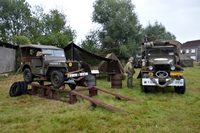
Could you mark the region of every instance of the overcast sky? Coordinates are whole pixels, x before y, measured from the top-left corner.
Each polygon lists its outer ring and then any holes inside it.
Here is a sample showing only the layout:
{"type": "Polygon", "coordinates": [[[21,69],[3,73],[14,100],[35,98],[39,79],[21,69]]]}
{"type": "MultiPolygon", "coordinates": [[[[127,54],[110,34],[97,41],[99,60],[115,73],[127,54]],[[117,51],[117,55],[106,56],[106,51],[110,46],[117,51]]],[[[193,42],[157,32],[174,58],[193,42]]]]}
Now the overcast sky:
{"type": "MultiPolygon", "coordinates": [[[[200,40],[200,18],[198,14],[200,14],[200,0],[132,0],[132,2],[135,6],[135,11],[141,24],[146,27],[149,22],[153,24],[157,21],[165,26],[166,30],[170,32],[176,36],[177,40],[183,43],[187,41],[200,40]]],[[[85,35],[88,34],[90,29],[94,29],[96,26],[92,23],[91,18],[93,10],[93,2],[96,0],[26,0],[33,8],[35,4],[36,5],[42,5],[45,10],[49,12],[49,9],[55,9],[62,10],[67,16],[68,21],[67,25],[70,25],[72,29],[76,31],[77,37],[75,44],[80,42],[80,41],[85,39],[85,35]]]]}

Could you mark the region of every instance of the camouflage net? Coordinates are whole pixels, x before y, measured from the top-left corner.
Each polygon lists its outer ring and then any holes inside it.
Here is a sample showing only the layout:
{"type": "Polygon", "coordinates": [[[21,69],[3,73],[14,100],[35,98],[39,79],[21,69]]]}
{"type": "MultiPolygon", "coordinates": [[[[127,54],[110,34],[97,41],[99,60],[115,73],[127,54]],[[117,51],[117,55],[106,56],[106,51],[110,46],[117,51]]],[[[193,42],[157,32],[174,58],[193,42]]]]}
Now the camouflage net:
{"type": "MultiPolygon", "coordinates": [[[[157,42],[167,43],[168,41],[168,43],[173,45],[176,46],[178,54],[179,52],[180,54],[181,44],[179,41],[173,40],[160,40],[162,39],[153,41],[153,43],[159,43],[157,42]]],[[[143,44],[141,47],[141,51],[144,51],[145,48],[143,44]]]]}
{"type": "Polygon", "coordinates": [[[179,52],[180,54],[181,44],[179,41],[173,40],[165,40],[165,41],[170,43],[168,44],[172,44],[176,46],[177,50],[178,54],[179,52]]]}
{"type": "Polygon", "coordinates": [[[122,71],[120,70],[124,68],[121,68],[119,61],[120,62],[119,60],[111,58],[105,58],[94,54],[87,51],[72,43],[68,45],[67,45],[64,49],[66,56],[67,59],[72,60],[82,61],[84,66],[85,71],[90,72],[91,69],[99,70],[100,72],[105,73],[114,73],[112,72],[119,73],[123,73],[123,69],[122,71]],[[97,66],[101,65],[104,64],[102,67],[97,68],[97,66]],[[103,60],[103,64],[102,62],[103,60]]]}

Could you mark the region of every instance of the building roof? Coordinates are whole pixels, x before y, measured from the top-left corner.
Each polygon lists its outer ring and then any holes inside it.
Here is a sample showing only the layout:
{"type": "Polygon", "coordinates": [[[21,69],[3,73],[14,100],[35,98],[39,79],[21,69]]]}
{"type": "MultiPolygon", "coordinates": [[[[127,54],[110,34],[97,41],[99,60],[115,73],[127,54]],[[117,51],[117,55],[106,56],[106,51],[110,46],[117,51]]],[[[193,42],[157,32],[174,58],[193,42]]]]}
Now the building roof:
{"type": "Polygon", "coordinates": [[[180,48],[189,47],[196,47],[200,46],[200,40],[194,40],[192,41],[188,41],[180,46],[182,47],[180,48]]]}
{"type": "Polygon", "coordinates": [[[32,48],[45,49],[62,49],[54,46],[47,45],[43,45],[31,44],[29,44],[27,45],[20,45],[20,48],[25,48],[29,47],[32,48]]]}
{"type": "Polygon", "coordinates": [[[9,43],[1,41],[0,42],[0,46],[2,47],[14,49],[17,49],[19,47],[17,45],[13,45],[9,43]]]}

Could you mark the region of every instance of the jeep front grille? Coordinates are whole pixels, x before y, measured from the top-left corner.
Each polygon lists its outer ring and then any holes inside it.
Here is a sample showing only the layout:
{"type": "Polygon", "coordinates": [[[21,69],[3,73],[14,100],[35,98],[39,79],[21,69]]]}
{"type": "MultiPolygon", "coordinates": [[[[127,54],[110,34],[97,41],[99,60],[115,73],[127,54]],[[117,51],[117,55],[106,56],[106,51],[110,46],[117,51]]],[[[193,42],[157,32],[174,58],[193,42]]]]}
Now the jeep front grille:
{"type": "Polygon", "coordinates": [[[170,65],[155,65],[154,68],[155,66],[155,71],[165,71],[169,72],[170,70],[170,65]]]}
{"type": "Polygon", "coordinates": [[[80,69],[79,66],[78,62],[69,62],[67,63],[68,67],[68,72],[75,71],[79,69],[80,69]]]}
{"type": "Polygon", "coordinates": [[[154,68],[155,66],[154,73],[154,74],[157,78],[162,79],[168,77],[170,74],[170,65],[155,65],[154,68]]]}

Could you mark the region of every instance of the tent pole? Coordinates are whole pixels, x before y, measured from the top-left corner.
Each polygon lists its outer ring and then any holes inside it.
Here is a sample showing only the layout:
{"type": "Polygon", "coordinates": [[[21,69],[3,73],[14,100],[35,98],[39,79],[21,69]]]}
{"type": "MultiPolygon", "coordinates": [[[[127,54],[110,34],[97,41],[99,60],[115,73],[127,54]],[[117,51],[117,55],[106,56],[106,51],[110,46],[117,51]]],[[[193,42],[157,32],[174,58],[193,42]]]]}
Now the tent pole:
{"type": "Polygon", "coordinates": [[[74,46],[73,48],[74,43],[72,41],[71,46],[71,58],[72,62],[74,59],[74,46]]]}

